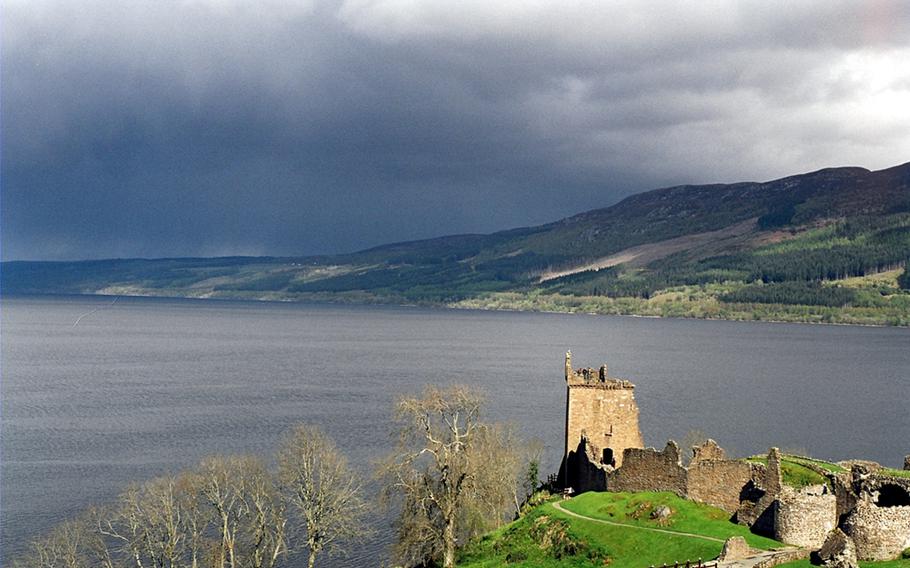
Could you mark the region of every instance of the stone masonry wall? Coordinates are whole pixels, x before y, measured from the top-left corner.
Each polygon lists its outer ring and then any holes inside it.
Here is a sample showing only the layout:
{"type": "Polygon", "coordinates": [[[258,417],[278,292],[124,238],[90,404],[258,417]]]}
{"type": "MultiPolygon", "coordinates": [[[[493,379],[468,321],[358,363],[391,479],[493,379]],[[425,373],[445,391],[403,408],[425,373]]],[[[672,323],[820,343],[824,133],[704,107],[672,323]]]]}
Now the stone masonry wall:
{"type": "Polygon", "coordinates": [[[837,526],[837,500],[834,494],[828,491],[826,485],[820,485],[797,490],[790,487],[784,487],[779,495],[774,522],[774,538],[780,541],[814,550],[822,547],[829,532],[837,526]]]}
{"type": "Polygon", "coordinates": [[[833,479],[834,492],[837,502],[837,515],[839,519],[844,517],[856,506],[856,495],[853,490],[853,477],[851,471],[834,474],[833,479]]]}
{"type": "Polygon", "coordinates": [[[743,488],[749,484],[758,485],[764,474],[764,469],[761,465],[737,460],[693,460],[688,469],[687,487],[688,499],[718,507],[732,514],[739,509],[742,498],[743,488]]]}
{"type": "Polygon", "coordinates": [[[726,452],[712,439],[708,439],[700,445],[691,447],[692,455],[691,463],[697,463],[703,461],[711,461],[726,460],[726,452]]]}
{"type": "Polygon", "coordinates": [[[680,463],[680,451],[675,442],[669,441],[664,450],[658,451],[653,448],[639,449],[631,448],[624,451],[623,466],[607,476],[607,488],[611,491],[670,491],[684,498],[687,493],[687,471],[680,463]]]}
{"type": "Polygon", "coordinates": [[[587,444],[587,440],[583,438],[579,445],[566,456],[563,463],[564,471],[560,471],[560,477],[563,481],[564,488],[572,488],[574,494],[579,494],[590,491],[606,491],[606,471],[611,468],[600,463],[599,457],[594,455],[591,447],[587,444]]]}
{"type": "Polygon", "coordinates": [[[910,547],[910,506],[879,507],[867,499],[859,501],[844,523],[843,530],[855,542],[858,560],[876,561],[897,559],[902,551],[910,547]]]}
{"type": "MultiPolygon", "coordinates": [[[[854,542],[858,560],[893,560],[910,547],[910,479],[892,474],[878,464],[857,460],[841,463],[851,471],[834,474],[808,460],[804,465],[829,479],[834,490],[822,485],[797,490],[782,483],[781,452],[776,448],[770,448],[766,464],[727,459],[724,451],[712,439],[693,449],[693,458],[688,468],[682,466],[679,447],[671,439],[663,450],[644,449],[639,424],[639,410],[634,398],[634,385],[628,381],[609,377],[605,365],[598,370],[590,368],[572,369],[571,354],[566,353],[565,376],[567,389],[566,410],[565,451],[559,477],[563,487],[572,487],[578,493],[590,490],[627,491],[668,491],[697,502],[705,503],[735,514],[734,519],[753,531],[800,547],[799,553],[820,549],[833,529],[838,528],[854,542]]],[[[906,456],[903,469],[910,470],[910,456],[906,456]]]]}
{"type": "Polygon", "coordinates": [[[603,459],[603,449],[612,449],[616,467],[621,466],[623,450],[627,448],[638,448],[644,444],[638,427],[638,417],[639,413],[632,389],[612,389],[590,388],[578,385],[569,385],[567,448],[575,448],[580,443],[582,435],[586,435],[592,446],[599,449],[603,459]]]}
{"type": "Polygon", "coordinates": [[[774,522],[777,506],[777,499],[783,488],[780,452],[778,448],[771,448],[768,453],[767,462],[762,479],[757,488],[760,495],[756,502],[744,501],[736,515],[738,523],[750,527],[754,533],[774,537],[774,522]]]}
{"type": "Polygon", "coordinates": [[[567,386],[567,401],[565,455],[577,447],[585,435],[591,450],[609,465],[620,466],[623,458],[623,451],[627,448],[642,448],[643,441],[639,426],[639,410],[634,398],[634,385],[629,381],[608,377],[606,365],[597,370],[586,368],[574,370],[571,365],[571,354],[567,352],[565,374],[567,386]],[[606,449],[611,449],[612,459],[604,460],[606,449]]]}
{"type": "Polygon", "coordinates": [[[766,475],[765,468],[762,464],[724,459],[725,454],[712,439],[695,449],[693,460],[688,468],[681,466],[680,451],[675,442],[669,441],[664,450],[649,449],[628,449],[624,452],[623,467],[607,474],[607,489],[611,491],[670,491],[692,500],[721,508],[733,514],[738,511],[747,488],[763,485],[766,475]]]}

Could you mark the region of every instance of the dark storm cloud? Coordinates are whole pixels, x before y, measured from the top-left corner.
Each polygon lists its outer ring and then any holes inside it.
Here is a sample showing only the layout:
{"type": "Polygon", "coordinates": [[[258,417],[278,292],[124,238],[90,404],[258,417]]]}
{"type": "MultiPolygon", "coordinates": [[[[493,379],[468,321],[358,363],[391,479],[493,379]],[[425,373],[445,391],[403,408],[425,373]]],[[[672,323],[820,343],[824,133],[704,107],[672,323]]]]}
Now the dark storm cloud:
{"type": "Polygon", "coordinates": [[[289,255],[348,250],[390,241],[538,223],[612,202],[629,193],[675,183],[764,179],[831,165],[889,166],[910,159],[910,68],[910,14],[904,2],[782,3],[466,2],[376,1],[316,2],[216,0],[145,2],[7,0],[2,10],[2,230],[4,259],[237,254],[289,255]]]}

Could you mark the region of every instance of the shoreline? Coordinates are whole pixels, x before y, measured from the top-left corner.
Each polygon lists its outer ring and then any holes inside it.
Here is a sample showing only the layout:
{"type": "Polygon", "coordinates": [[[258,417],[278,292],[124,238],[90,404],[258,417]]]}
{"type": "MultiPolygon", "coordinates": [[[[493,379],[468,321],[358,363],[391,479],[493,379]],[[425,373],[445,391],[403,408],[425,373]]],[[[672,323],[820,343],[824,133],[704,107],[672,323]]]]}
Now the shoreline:
{"type": "MultiPolygon", "coordinates": [[[[148,290],[135,288],[121,291],[107,289],[94,292],[68,293],[49,293],[21,292],[0,294],[0,297],[47,297],[150,298],[180,300],[213,300],[219,302],[249,302],[286,304],[290,303],[301,304],[349,306],[391,306],[405,308],[441,309],[466,311],[526,313],[625,317],[648,319],[665,319],[798,324],[884,328],[910,329],[910,324],[896,324],[854,321],[820,321],[812,318],[800,317],[796,313],[793,318],[761,317],[761,312],[733,311],[738,317],[719,317],[712,315],[670,315],[618,310],[614,312],[602,312],[586,310],[536,308],[532,306],[524,308],[505,304],[495,305],[494,298],[476,298],[447,303],[439,302],[406,302],[397,298],[368,295],[360,296],[334,295],[310,295],[294,297],[277,294],[251,295],[213,294],[208,292],[200,294],[166,294],[152,293],[148,290]]],[[[816,306],[767,304],[771,306],[810,309],[816,306]]],[[[581,301],[590,297],[564,297],[560,298],[581,301]]],[[[523,296],[524,301],[533,301],[532,296],[523,296]]],[[[618,298],[617,300],[641,300],[630,298],[618,298]]],[[[548,295],[543,298],[552,298],[548,295]]]]}

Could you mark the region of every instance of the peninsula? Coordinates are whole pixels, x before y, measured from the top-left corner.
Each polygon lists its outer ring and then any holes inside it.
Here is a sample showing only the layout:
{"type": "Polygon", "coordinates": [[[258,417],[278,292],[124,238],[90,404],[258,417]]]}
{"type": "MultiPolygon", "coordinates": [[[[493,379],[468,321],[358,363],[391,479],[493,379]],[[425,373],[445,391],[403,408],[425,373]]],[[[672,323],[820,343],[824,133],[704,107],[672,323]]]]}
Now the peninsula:
{"type": "Polygon", "coordinates": [[[691,456],[686,462],[679,446],[671,439],[662,450],[643,446],[633,382],[609,376],[607,368],[574,368],[568,352],[565,361],[566,405],[565,451],[558,476],[551,476],[545,491],[532,498],[520,518],[507,527],[470,544],[462,554],[465,565],[475,567],[508,564],[534,566],[674,566],[680,568],[812,567],[841,568],[905,568],[910,560],[910,456],[905,457],[902,471],[871,462],[857,459],[835,462],[784,453],[771,447],[766,455],[732,459],[714,440],[706,439],[691,448],[691,456]]]}

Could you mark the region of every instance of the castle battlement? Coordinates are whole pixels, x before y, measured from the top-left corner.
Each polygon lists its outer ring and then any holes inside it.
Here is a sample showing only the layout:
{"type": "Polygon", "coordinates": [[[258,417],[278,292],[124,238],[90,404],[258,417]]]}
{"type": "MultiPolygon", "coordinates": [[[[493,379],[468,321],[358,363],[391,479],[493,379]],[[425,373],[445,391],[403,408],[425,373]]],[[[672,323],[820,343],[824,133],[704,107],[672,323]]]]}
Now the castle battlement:
{"type": "Polygon", "coordinates": [[[634,389],[635,385],[627,380],[619,378],[611,378],[608,374],[607,365],[603,364],[599,369],[589,368],[585,368],[573,369],[571,361],[571,351],[566,352],[565,373],[565,379],[569,388],[579,387],[586,388],[596,388],[609,390],[614,389],[634,389]]]}

